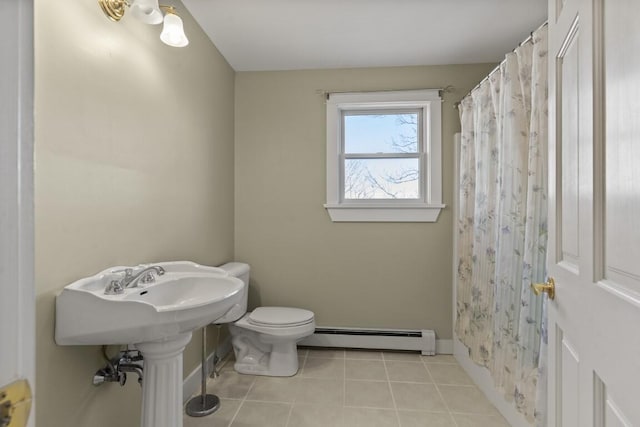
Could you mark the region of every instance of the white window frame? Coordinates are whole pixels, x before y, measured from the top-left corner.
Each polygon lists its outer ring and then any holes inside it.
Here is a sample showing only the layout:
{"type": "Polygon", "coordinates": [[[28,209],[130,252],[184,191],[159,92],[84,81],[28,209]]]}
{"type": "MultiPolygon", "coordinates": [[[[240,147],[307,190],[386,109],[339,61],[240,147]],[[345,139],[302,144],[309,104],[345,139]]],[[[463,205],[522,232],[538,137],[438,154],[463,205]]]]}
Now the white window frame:
{"type": "Polygon", "coordinates": [[[436,222],[441,210],[446,206],[442,204],[442,179],[441,154],[442,137],[441,132],[442,100],[437,89],[427,90],[395,91],[352,93],[334,93],[329,95],[327,102],[327,167],[326,208],[333,222],[436,222]],[[367,112],[383,111],[387,113],[394,110],[417,110],[421,112],[422,121],[418,127],[421,132],[422,149],[420,159],[420,180],[419,184],[421,197],[417,199],[372,199],[362,200],[344,199],[344,172],[343,113],[348,111],[367,112]]]}

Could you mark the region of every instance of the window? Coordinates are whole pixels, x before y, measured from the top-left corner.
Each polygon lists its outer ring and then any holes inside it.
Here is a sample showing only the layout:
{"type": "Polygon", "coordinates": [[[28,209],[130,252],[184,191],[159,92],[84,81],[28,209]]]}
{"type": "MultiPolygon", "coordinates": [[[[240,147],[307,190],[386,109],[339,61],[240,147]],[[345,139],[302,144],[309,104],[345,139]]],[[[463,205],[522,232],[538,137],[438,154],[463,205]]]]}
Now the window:
{"type": "Polygon", "coordinates": [[[333,222],[348,221],[391,222],[435,222],[442,208],[441,199],[441,100],[438,90],[421,90],[417,91],[405,91],[331,94],[327,102],[327,201],[325,205],[333,222]]]}

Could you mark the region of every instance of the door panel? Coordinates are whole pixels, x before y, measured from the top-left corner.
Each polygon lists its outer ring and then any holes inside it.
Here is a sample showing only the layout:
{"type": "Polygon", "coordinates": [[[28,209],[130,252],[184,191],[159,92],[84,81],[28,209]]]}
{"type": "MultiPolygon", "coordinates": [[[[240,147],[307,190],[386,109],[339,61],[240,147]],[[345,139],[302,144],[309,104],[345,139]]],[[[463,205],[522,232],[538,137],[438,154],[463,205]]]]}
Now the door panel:
{"type": "Polygon", "coordinates": [[[624,416],[620,410],[611,399],[606,399],[605,420],[605,427],[634,427],[624,416]]]}
{"type": "Polygon", "coordinates": [[[558,104],[560,113],[558,120],[560,127],[558,138],[558,143],[560,159],[558,166],[560,171],[558,175],[560,180],[558,197],[560,204],[559,215],[561,251],[560,261],[564,261],[568,267],[577,275],[579,271],[579,258],[580,254],[579,233],[580,214],[579,209],[579,169],[578,165],[579,153],[579,100],[578,96],[579,88],[579,69],[578,36],[577,29],[570,32],[556,61],[558,81],[558,104]]]}
{"type": "Polygon", "coordinates": [[[556,6],[555,4],[556,14],[557,16],[561,15],[563,9],[566,2],[566,0],[556,0],[556,6]]]}
{"type": "Polygon", "coordinates": [[[606,263],[605,274],[607,279],[630,290],[640,291],[640,246],[634,243],[640,241],[640,194],[640,143],[640,89],[640,38],[637,34],[637,19],[640,14],[640,3],[636,0],[617,0],[604,2],[603,20],[604,24],[603,39],[605,63],[606,109],[606,146],[614,148],[606,151],[606,200],[605,204],[606,220],[606,263]]]}
{"type": "Polygon", "coordinates": [[[595,415],[595,427],[633,427],[626,417],[624,415],[614,400],[608,394],[606,385],[597,374],[594,374],[595,399],[594,403],[595,415]]]}
{"type": "Polygon", "coordinates": [[[562,411],[560,419],[562,420],[561,425],[565,427],[579,427],[579,392],[580,388],[579,379],[579,358],[576,350],[566,338],[563,338],[561,342],[561,354],[560,361],[561,365],[560,376],[560,386],[561,394],[560,398],[562,411]]]}
{"type": "Polygon", "coordinates": [[[640,334],[636,331],[640,321],[640,119],[640,28],[637,24],[640,8],[638,0],[566,0],[560,8],[556,0],[549,0],[549,47],[551,68],[549,75],[549,218],[556,218],[549,223],[548,272],[556,281],[556,299],[547,302],[549,337],[549,384],[548,395],[548,427],[601,427],[640,426],[640,334]]]}

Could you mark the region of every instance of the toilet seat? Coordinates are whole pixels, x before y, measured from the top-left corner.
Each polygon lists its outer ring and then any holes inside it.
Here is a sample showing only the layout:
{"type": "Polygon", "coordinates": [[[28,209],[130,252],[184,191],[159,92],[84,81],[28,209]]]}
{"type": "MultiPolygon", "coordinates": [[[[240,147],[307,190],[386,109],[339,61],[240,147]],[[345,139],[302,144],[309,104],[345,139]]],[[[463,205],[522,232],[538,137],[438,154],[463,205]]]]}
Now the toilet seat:
{"type": "Polygon", "coordinates": [[[249,314],[247,318],[248,323],[258,326],[273,328],[287,328],[306,325],[314,322],[314,313],[308,310],[296,308],[284,307],[259,307],[249,314]]]}

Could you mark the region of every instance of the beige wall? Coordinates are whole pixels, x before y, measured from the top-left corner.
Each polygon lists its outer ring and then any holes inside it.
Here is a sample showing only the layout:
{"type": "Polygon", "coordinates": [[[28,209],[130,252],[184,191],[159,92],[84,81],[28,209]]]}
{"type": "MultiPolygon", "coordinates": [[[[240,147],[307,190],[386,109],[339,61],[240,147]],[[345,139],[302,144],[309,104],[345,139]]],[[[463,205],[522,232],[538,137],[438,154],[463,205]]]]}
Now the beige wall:
{"type": "MultiPolygon", "coordinates": [[[[191,44],[185,49],[170,48],[159,41],[160,28],[144,25],[127,15],[120,24],[106,20],[95,0],[76,0],[65,2],[35,0],[36,121],[35,186],[37,321],[37,425],[45,427],[126,427],[139,425],[140,389],[133,374],[124,388],[111,384],[97,388],[90,385],[94,372],[104,364],[97,347],[57,347],[54,342],[54,297],[68,283],[113,265],[132,264],[162,260],[190,260],[209,265],[229,261],[233,255],[233,134],[234,72],[181,5],[177,3],[191,44]]],[[[185,353],[185,372],[192,372],[199,360],[199,332],[185,353]]]]}
{"type": "MultiPolygon", "coordinates": [[[[73,0],[61,8],[58,2],[36,0],[36,173],[37,399],[38,424],[46,427],[139,425],[140,391],[133,374],[124,389],[111,383],[95,389],[91,384],[92,374],[103,364],[98,347],[59,347],[53,342],[55,294],[66,284],[112,265],[183,259],[214,265],[236,258],[252,264],[251,304],[277,304],[307,307],[315,311],[319,325],[424,328],[434,328],[442,339],[451,337],[451,209],[444,210],[438,224],[361,224],[331,223],[324,209],[325,157],[324,102],[317,90],[374,90],[454,86],[456,91],[446,94],[443,115],[444,202],[451,205],[452,136],[459,126],[452,104],[491,69],[491,65],[251,73],[239,73],[236,77],[235,219],[234,203],[234,72],[184,9],[179,7],[191,43],[187,49],[165,47],[158,39],[160,28],[142,25],[127,15],[121,24],[108,21],[93,0],[73,0]]],[[[200,360],[198,333],[185,353],[185,373],[190,373],[200,360]]]]}
{"type": "Polygon", "coordinates": [[[252,265],[250,305],[288,305],[308,308],[315,312],[317,325],[390,328],[426,328],[435,330],[439,338],[452,338],[452,198],[453,136],[460,128],[454,104],[492,68],[493,64],[446,66],[275,72],[241,72],[236,76],[235,238],[236,258],[252,265]],[[443,200],[448,206],[442,213],[437,223],[332,223],[323,206],[325,199],[325,104],[320,91],[349,91],[436,88],[454,86],[454,92],[444,94],[443,115],[443,200]]]}

